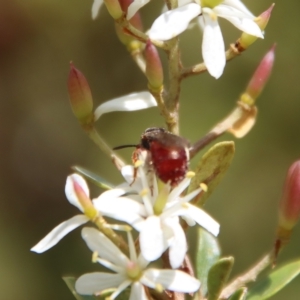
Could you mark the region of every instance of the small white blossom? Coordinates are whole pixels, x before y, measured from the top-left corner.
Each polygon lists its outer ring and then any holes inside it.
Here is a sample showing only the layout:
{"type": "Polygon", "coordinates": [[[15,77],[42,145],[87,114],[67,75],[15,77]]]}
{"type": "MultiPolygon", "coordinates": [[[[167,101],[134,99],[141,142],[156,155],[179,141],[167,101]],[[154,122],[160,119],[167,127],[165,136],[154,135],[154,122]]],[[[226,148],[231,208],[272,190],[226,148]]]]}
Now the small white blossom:
{"type": "Polygon", "coordinates": [[[107,289],[116,289],[110,296],[109,299],[113,300],[130,285],[131,289],[129,300],[145,300],[149,299],[145,291],[144,286],[155,289],[162,288],[173,291],[185,293],[191,293],[197,291],[200,286],[200,281],[181,271],[168,269],[162,270],[151,268],[147,268],[149,262],[144,259],[142,255],[137,256],[132,237],[128,232],[129,258],[121,252],[119,248],[110,241],[104,234],[93,228],[83,228],[82,235],[90,250],[97,254],[97,262],[98,262],[115,273],[96,272],[82,275],[76,282],[75,286],[77,293],[85,295],[96,295],[107,289]]]}
{"type": "Polygon", "coordinates": [[[191,179],[189,178],[184,179],[179,185],[172,190],[168,183],[159,193],[157,186],[155,173],[151,181],[146,175],[147,171],[142,166],[138,168],[137,178],[134,178],[134,166],[127,166],[122,169],[123,176],[132,187],[119,187],[120,190],[129,195],[120,197],[110,198],[110,201],[105,201],[104,195],[109,192],[104,193],[98,198],[93,201],[94,205],[102,214],[128,223],[140,232],[140,245],[143,256],[150,261],[157,260],[168,247],[169,253],[170,263],[173,268],[178,268],[182,263],[187,250],[187,244],[185,234],[180,224],[179,219],[180,216],[187,220],[189,225],[193,225],[197,223],[216,236],[219,232],[219,224],[205,212],[199,208],[188,203],[192,199],[201,192],[200,188],[181,198],[180,195],[188,186],[191,179]]]}
{"type": "MultiPolygon", "coordinates": [[[[73,217],[66,221],[65,221],[57,226],[48,234],[37,244],[31,248],[31,251],[39,253],[42,253],[56,245],[60,240],[70,232],[78,227],[83,224],[87,223],[89,220],[89,218],[83,214],[81,214],[73,217]]],[[[74,189],[74,182],[79,185],[83,192],[89,197],[89,190],[87,185],[84,179],[80,175],[76,174],[68,175],[65,188],[65,193],[68,200],[72,205],[76,206],[79,210],[83,212],[83,208],[74,189]]]]}
{"type": "Polygon", "coordinates": [[[197,21],[199,25],[203,30],[202,53],[204,62],[209,72],[213,77],[218,78],[222,75],[224,67],[226,62],[224,42],[218,21],[218,17],[226,19],[239,29],[251,35],[263,38],[263,34],[259,27],[254,21],[255,18],[251,12],[238,0],[209,1],[211,0],[201,1],[197,0],[196,3],[190,3],[182,5],[184,2],[179,2],[180,7],[166,12],[159,16],[154,22],[148,33],[151,39],[164,40],[168,40],[178,35],[187,29],[191,21],[197,17],[197,21]],[[209,6],[210,2],[215,3],[209,6]]]}

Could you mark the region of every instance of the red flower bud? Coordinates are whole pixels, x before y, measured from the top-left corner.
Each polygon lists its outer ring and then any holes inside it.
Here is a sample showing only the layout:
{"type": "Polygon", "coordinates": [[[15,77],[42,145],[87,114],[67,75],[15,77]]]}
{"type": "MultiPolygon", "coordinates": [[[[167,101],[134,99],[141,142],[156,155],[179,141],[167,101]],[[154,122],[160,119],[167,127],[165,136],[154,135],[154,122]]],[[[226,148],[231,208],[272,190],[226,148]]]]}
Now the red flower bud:
{"type": "Polygon", "coordinates": [[[146,70],[146,75],[150,85],[153,88],[160,88],[163,84],[163,70],[160,58],[158,52],[156,48],[151,42],[149,39],[146,44],[145,50],[146,70]]]}
{"type": "Polygon", "coordinates": [[[287,230],[291,230],[296,224],[299,219],[300,215],[300,159],[299,161],[294,162],[290,168],[289,168],[285,183],[283,195],[281,199],[279,210],[279,226],[287,230]]]}
{"type": "Polygon", "coordinates": [[[283,195],[280,202],[279,209],[279,219],[274,248],[273,263],[273,267],[275,266],[277,257],[280,251],[283,247],[289,243],[289,242],[293,227],[295,226],[299,219],[300,215],[300,159],[292,164],[288,171],[284,187],[283,195]]]}
{"type": "Polygon", "coordinates": [[[260,63],[252,77],[246,89],[246,91],[241,97],[241,101],[249,105],[253,106],[255,101],[258,96],[259,96],[268,80],[269,77],[271,73],[274,62],[275,56],[275,45],[276,47],[275,43],[263,58],[260,63]]]}
{"type": "Polygon", "coordinates": [[[78,180],[78,174],[74,174],[69,177],[73,185],[73,191],[77,200],[79,204],[86,216],[93,220],[98,216],[98,212],[93,205],[92,201],[86,193],[85,189],[84,188],[81,184],[83,183],[78,180]]]}
{"type": "Polygon", "coordinates": [[[70,65],[70,69],[68,81],[68,87],[69,97],[72,109],[75,116],[81,121],[85,121],[92,116],[93,107],[93,103],[91,91],[88,83],[86,79],[82,73],[77,69],[75,67],[71,61],[70,65]]]}

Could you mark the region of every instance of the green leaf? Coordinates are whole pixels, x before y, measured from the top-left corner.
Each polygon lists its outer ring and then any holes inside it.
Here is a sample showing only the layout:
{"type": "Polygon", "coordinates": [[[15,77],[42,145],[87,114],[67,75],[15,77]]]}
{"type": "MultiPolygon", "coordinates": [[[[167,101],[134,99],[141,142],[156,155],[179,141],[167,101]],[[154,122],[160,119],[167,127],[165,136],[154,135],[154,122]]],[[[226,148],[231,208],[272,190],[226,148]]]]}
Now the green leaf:
{"type": "Polygon", "coordinates": [[[96,174],[86,169],[79,166],[73,166],[72,169],[73,170],[81,175],[94,184],[103,189],[109,190],[113,188],[114,186],[110,183],[109,183],[104,179],[96,174]]]}
{"type": "Polygon", "coordinates": [[[259,282],[250,290],[248,295],[247,300],[261,300],[269,298],[278,292],[296,277],[300,272],[300,260],[287,264],[280,268],[274,271],[268,276],[259,282]]]}
{"type": "Polygon", "coordinates": [[[247,295],[247,288],[245,287],[243,287],[239,289],[233,293],[229,299],[230,300],[245,300],[247,295]]]}
{"type": "Polygon", "coordinates": [[[208,274],[208,300],[217,300],[221,292],[227,281],[233,266],[234,261],[234,257],[225,257],[227,258],[222,258],[212,266],[208,274]]]}
{"type": "Polygon", "coordinates": [[[97,298],[93,296],[84,295],[80,295],[76,292],[75,288],[75,284],[76,280],[74,277],[63,277],[63,279],[68,287],[72,293],[74,295],[75,299],[80,300],[96,300],[97,298]]]}
{"type": "Polygon", "coordinates": [[[197,278],[201,281],[201,286],[200,290],[202,295],[205,296],[207,292],[207,279],[208,273],[210,269],[220,258],[221,252],[217,239],[212,235],[208,232],[200,227],[197,230],[197,240],[195,260],[196,262],[196,270],[195,268],[197,278]]]}
{"type": "Polygon", "coordinates": [[[234,155],[235,149],[234,142],[230,141],[224,141],[216,144],[207,151],[202,157],[195,171],[196,174],[193,178],[189,187],[188,193],[189,193],[198,188],[201,183],[205,183],[208,187],[208,191],[201,194],[193,200],[193,203],[197,203],[197,205],[202,206],[220,182],[230,165],[232,161],[234,155]]]}

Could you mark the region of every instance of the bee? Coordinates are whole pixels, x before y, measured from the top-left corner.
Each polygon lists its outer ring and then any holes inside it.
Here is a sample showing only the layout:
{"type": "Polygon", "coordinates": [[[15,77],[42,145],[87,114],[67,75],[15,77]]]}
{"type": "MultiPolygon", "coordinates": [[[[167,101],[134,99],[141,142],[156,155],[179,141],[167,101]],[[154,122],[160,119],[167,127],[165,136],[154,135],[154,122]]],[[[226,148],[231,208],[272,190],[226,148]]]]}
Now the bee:
{"type": "Polygon", "coordinates": [[[173,187],[177,186],[185,177],[188,170],[190,155],[189,149],[190,145],[189,141],[182,137],[176,135],[162,128],[157,127],[153,127],[145,130],[141,136],[140,143],[136,145],[125,145],[113,148],[116,150],[128,147],[137,147],[133,154],[133,161],[137,156],[139,150],[146,150],[148,155],[147,162],[154,171],[157,177],[164,183],[168,183],[173,187]]]}

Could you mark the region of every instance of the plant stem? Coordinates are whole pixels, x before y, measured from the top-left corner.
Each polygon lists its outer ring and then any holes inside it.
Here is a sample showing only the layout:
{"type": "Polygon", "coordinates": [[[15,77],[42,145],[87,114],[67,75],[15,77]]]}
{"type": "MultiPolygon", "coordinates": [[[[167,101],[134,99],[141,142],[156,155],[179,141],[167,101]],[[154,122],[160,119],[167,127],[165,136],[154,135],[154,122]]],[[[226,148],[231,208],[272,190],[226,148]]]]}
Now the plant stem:
{"type": "Polygon", "coordinates": [[[121,236],[117,235],[108,225],[104,218],[102,216],[98,216],[94,222],[95,224],[102,233],[106,236],[118,247],[122,249],[124,253],[128,254],[128,246],[121,236]]]}
{"type": "Polygon", "coordinates": [[[179,100],[181,77],[180,56],[179,49],[179,45],[178,38],[174,38],[168,42],[170,50],[166,52],[168,56],[169,80],[169,88],[165,98],[165,104],[169,113],[169,117],[166,121],[168,128],[168,130],[175,134],[179,134],[179,100]]]}
{"type": "Polygon", "coordinates": [[[94,142],[104,153],[110,157],[118,169],[120,170],[125,164],[122,159],[118,157],[115,153],[105,142],[98,133],[93,125],[92,125],[88,127],[84,127],[83,125],[83,128],[86,132],[88,135],[94,142]]]}
{"type": "Polygon", "coordinates": [[[130,51],[130,53],[133,59],[139,68],[141,70],[144,75],[145,73],[146,67],[146,63],[144,57],[143,57],[141,49],[135,49],[137,50],[130,51]]]}
{"type": "MultiPolygon", "coordinates": [[[[240,122],[242,127],[244,121],[248,119],[249,114],[256,110],[255,106],[251,107],[242,103],[238,100],[237,106],[224,120],[219,123],[202,138],[191,146],[189,150],[190,152],[190,158],[192,158],[201,150],[207,145],[211,142],[231,129],[240,122]]],[[[243,135],[238,136],[240,137],[244,136],[250,130],[254,124],[254,121],[251,127],[250,125],[249,128],[245,129],[243,135]]],[[[232,132],[235,136],[237,135],[232,132]]]]}
{"type": "MultiPolygon", "coordinates": [[[[146,43],[149,38],[146,34],[141,31],[137,29],[127,20],[125,16],[124,16],[117,20],[115,20],[123,29],[126,32],[140,41],[146,43]]],[[[162,41],[152,40],[151,39],[152,44],[160,48],[167,50],[169,49],[167,45],[168,44],[162,41]]]]}
{"type": "Polygon", "coordinates": [[[220,300],[224,300],[229,298],[235,291],[241,287],[245,286],[247,283],[255,281],[258,275],[267,267],[272,263],[273,259],[273,251],[271,251],[271,252],[262,258],[257,264],[244,274],[240,276],[239,276],[235,279],[228,285],[224,288],[219,299],[220,300]]]}

